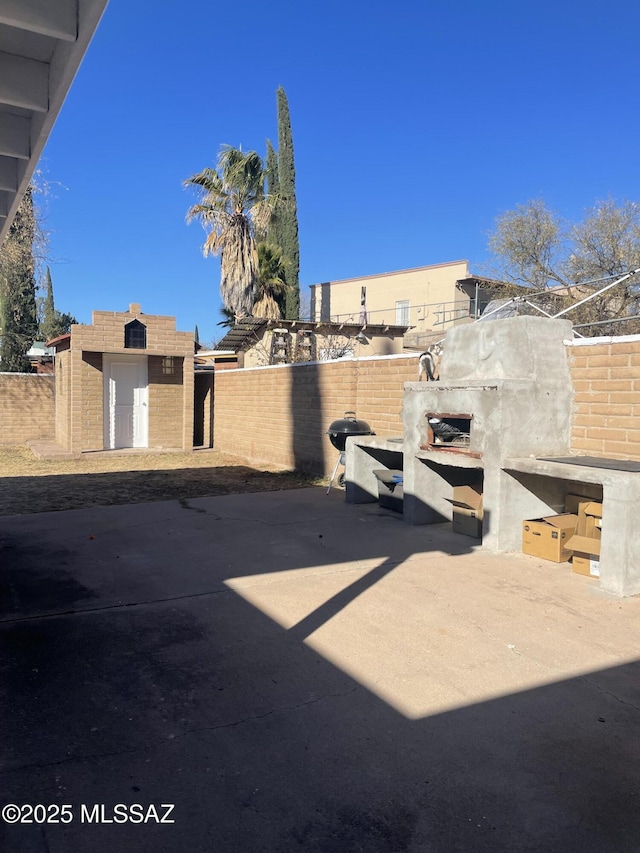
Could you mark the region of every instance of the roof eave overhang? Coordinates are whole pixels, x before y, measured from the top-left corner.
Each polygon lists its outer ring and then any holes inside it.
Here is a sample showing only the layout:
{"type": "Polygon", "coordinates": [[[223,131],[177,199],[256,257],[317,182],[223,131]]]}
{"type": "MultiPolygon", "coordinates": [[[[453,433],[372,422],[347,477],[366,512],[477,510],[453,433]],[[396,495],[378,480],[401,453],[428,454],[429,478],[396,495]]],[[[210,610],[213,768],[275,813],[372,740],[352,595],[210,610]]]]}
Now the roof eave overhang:
{"type": "Polygon", "coordinates": [[[0,0],[0,243],[5,237],[31,179],[57,117],[109,0],[37,0],[0,0]]]}

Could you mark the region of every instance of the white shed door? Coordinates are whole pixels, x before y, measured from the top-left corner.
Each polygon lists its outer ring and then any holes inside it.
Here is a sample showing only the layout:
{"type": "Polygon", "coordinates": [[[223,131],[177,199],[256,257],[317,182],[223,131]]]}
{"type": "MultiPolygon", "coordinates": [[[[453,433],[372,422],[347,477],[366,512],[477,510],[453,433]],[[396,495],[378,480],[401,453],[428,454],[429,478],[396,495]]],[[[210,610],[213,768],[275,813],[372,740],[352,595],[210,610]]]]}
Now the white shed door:
{"type": "Polygon", "coordinates": [[[110,440],[108,445],[112,448],[147,447],[147,366],[146,359],[137,361],[111,362],[109,389],[110,440]]]}

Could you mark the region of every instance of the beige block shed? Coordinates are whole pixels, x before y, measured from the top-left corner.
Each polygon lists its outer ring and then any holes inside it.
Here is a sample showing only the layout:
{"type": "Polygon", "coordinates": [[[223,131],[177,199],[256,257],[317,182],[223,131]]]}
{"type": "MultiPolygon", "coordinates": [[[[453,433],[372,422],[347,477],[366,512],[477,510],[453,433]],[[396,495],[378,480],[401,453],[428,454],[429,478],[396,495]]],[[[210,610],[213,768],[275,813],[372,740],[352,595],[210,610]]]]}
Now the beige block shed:
{"type": "Polygon", "coordinates": [[[194,432],[194,342],[192,333],[177,331],[175,317],[142,314],[139,304],[131,304],[127,312],[93,311],[91,325],[72,325],[70,333],[48,343],[55,348],[55,426],[56,444],[73,452],[126,448],[192,449],[194,432]]]}

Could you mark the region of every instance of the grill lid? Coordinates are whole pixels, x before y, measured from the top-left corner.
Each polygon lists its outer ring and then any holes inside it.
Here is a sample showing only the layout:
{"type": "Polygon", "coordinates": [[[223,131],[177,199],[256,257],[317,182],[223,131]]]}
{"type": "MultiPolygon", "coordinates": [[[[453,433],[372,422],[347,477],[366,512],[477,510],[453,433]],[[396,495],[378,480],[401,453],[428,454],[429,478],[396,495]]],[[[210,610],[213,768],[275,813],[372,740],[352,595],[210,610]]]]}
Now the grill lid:
{"type": "Polygon", "coordinates": [[[338,419],[331,423],[327,431],[327,435],[336,435],[340,434],[348,436],[355,435],[369,435],[373,433],[368,423],[362,420],[357,420],[355,411],[346,411],[344,418],[338,419]]]}

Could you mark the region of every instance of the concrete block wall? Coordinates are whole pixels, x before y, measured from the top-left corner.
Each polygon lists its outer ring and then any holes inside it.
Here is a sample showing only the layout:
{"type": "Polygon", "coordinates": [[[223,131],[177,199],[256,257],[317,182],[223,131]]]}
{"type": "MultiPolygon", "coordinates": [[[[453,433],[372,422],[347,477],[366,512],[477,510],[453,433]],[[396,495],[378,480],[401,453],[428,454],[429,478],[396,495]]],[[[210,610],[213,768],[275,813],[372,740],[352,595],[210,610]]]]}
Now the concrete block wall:
{"type": "MultiPolygon", "coordinates": [[[[150,447],[178,448],[183,446],[185,388],[183,386],[183,359],[174,357],[171,365],[161,356],[149,356],[148,361],[149,442],[150,447]]],[[[190,408],[193,412],[193,402],[191,398],[190,408]]],[[[192,436],[189,443],[192,447],[192,436]]]]}
{"type": "Polygon", "coordinates": [[[71,440],[70,430],[71,426],[70,412],[71,396],[70,387],[71,365],[71,353],[68,348],[63,346],[61,352],[60,348],[55,357],[55,441],[62,448],[69,449],[71,440]]]}
{"type": "Polygon", "coordinates": [[[69,403],[68,407],[69,419],[68,431],[70,439],[67,449],[77,453],[83,449],[83,423],[86,400],[81,390],[84,371],[83,352],[72,347],[69,353],[70,360],[68,372],[69,378],[69,403]]]}
{"type": "Polygon", "coordinates": [[[357,416],[370,424],[377,435],[392,437],[400,437],[403,433],[402,415],[405,383],[416,381],[418,377],[418,356],[410,356],[399,359],[382,359],[362,360],[357,364],[356,385],[356,406],[357,416]]]}
{"type": "Polygon", "coordinates": [[[176,331],[176,322],[174,317],[168,316],[142,314],[139,305],[131,305],[129,312],[118,312],[96,311],[92,312],[92,325],[72,325],[72,348],[92,351],[128,354],[137,352],[179,356],[194,355],[194,342],[192,333],[176,331]],[[146,348],[142,350],[133,350],[124,346],[124,326],[133,320],[139,320],[146,328],[146,348]]]}
{"type": "Polygon", "coordinates": [[[82,405],[81,410],[79,438],[82,451],[97,450],[102,450],[104,446],[104,407],[102,353],[96,352],[83,352],[80,367],[82,377],[81,384],[81,391],[82,405]]]}
{"type": "Polygon", "coordinates": [[[235,454],[247,459],[267,462],[287,468],[294,466],[291,443],[290,407],[291,370],[285,367],[273,367],[242,370],[226,370],[215,375],[214,407],[214,447],[220,451],[235,454]]]}
{"type": "Polygon", "coordinates": [[[104,393],[103,354],[133,356],[148,359],[149,376],[149,446],[193,449],[194,397],[193,370],[194,342],[192,333],[176,331],[175,317],[143,314],[138,304],[132,304],[128,312],[93,311],[91,325],[73,324],[70,335],[57,344],[56,362],[58,403],[56,407],[55,426],[56,441],[60,446],[75,452],[103,449],[104,445],[104,393]],[[125,348],[125,326],[136,319],[146,327],[146,346],[142,348],[125,348]],[[173,371],[169,373],[169,359],[173,359],[173,371]]]}
{"type": "Polygon", "coordinates": [[[54,391],[54,377],[50,374],[34,374],[0,373],[0,445],[22,444],[30,440],[53,439],[55,434],[54,391]]]}
{"type": "Polygon", "coordinates": [[[576,454],[635,460],[640,459],[640,335],[611,338],[578,339],[567,345],[570,370],[574,393],[571,429],[571,451],[576,454]]]}
{"type": "Polygon", "coordinates": [[[181,446],[184,451],[193,450],[194,416],[195,383],[194,370],[194,358],[193,349],[191,348],[188,354],[181,359],[183,396],[182,397],[182,441],[181,446]]]}
{"type": "Polygon", "coordinates": [[[328,425],[325,416],[326,408],[331,408],[333,401],[352,399],[352,378],[343,365],[333,372],[326,370],[324,364],[283,367],[288,374],[287,381],[289,397],[282,400],[280,437],[278,442],[284,442],[283,450],[287,452],[288,460],[286,464],[288,468],[320,473],[326,470],[328,459],[333,456],[335,465],[335,452],[330,454],[328,440],[324,432],[328,425]]]}
{"type": "Polygon", "coordinates": [[[417,356],[403,355],[299,365],[293,365],[224,371],[215,375],[214,445],[218,450],[240,456],[257,463],[266,463],[329,475],[338,455],[325,433],[330,423],[349,410],[355,410],[359,419],[366,420],[377,434],[395,436],[402,435],[402,403],[404,382],[417,379],[417,356]]]}

